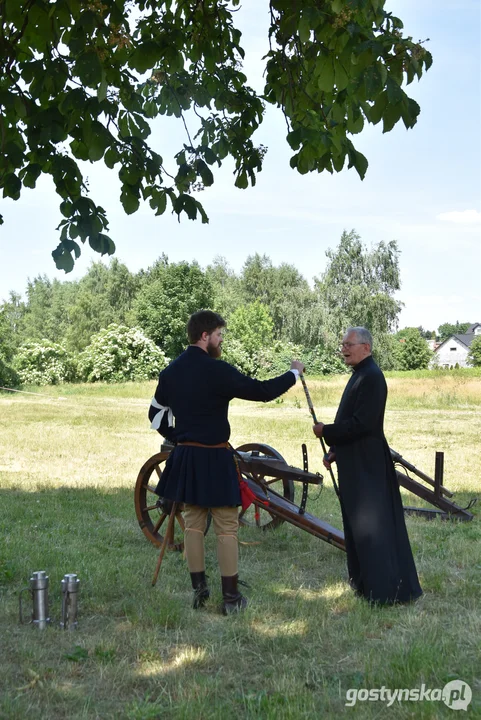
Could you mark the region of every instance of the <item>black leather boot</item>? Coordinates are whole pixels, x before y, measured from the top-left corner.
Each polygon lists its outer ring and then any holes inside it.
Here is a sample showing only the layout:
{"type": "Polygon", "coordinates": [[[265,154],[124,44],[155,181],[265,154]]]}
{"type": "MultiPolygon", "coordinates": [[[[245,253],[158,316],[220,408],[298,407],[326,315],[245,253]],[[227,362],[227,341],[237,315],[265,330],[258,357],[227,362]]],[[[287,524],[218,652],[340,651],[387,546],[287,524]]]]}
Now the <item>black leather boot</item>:
{"type": "Polygon", "coordinates": [[[222,585],[223,603],[221,608],[222,614],[227,615],[242,611],[246,608],[248,603],[247,598],[240,593],[238,589],[238,575],[227,577],[221,577],[222,585]]]}
{"type": "Polygon", "coordinates": [[[207,585],[205,571],[193,572],[190,573],[192,584],[194,590],[193,607],[195,609],[202,608],[205,604],[210,595],[210,593],[207,585]]]}

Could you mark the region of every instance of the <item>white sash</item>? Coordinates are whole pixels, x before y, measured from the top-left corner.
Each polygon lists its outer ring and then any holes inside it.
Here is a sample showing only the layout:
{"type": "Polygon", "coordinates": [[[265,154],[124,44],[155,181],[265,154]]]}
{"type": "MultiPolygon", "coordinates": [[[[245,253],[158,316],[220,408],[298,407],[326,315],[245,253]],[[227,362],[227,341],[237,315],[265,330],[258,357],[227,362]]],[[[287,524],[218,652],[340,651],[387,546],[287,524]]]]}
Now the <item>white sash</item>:
{"type": "Polygon", "coordinates": [[[158,403],[154,397],[151,402],[151,407],[157,408],[158,412],[154,416],[151,425],[151,429],[158,430],[160,427],[163,417],[166,412],[168,413],[168,426],[173,428],[173,414],[171,408],[167,406],[163,406],[158,403]]]}

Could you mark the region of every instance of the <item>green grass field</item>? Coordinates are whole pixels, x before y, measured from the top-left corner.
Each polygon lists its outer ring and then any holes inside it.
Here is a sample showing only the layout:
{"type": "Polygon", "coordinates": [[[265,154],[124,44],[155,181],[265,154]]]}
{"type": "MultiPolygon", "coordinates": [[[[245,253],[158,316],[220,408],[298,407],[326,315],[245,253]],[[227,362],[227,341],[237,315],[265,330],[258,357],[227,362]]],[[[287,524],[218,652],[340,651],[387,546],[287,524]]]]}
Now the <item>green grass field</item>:
{"type": "MultiPolygon", "coordinates": [[[[217,612],[221,597],[213,532],[206,537],[208,564],[212,595],[205,611],[192,611],[188,571],[181,553],[167,553],[156,588],[150,586],[159,551],[143,536],[134,514],[133,491],[139,468],[159,447],[159,436],[149,430],[146,413],[155,383],[28,388],[44,395],[0,394],[0,461],[0,719],[126,718],[141,719],[333,718],[342,715],[364,718],[449,718],[455,713],[441,701],[358,701],[354,707],[346,707],[346,691],[354,689],[441,688],[454,678],[468,682],[474,695],[467,716],[481,718],[481,533],[478,506],[472,524],[407,518],[407,525],[425,597],[412,606],[372,609],[352,594],[346,582],[345,554],[287,524],[267,534],[243,528],[240,532],[241,577],[251,585],[247,612],[227,619],[217,612]],[[49,572],[52,626],[44,632],[18,622],[18,595],[35,569],[49,572]],[[60,631],[60,580],[66,572],[77,572],[81,583],[79,626],[77,632],[60,631]]],[[[389,397],[385,428],[390,445],[432,477],[435,450],[445,451],[445,485],[456,493],[454,500],[464,507],[473,496],[480,495],[481,378],[478,372],[398,374],[388,377],[389,397]]],[[[321,470],[321,456],[300,384],[280,400],[263,406],[245,402],[231,404],[232,444],[259,441],[277,448],[290,464],[301,465],[301,442],[307,441],[312,471],[321,470]]],[[[308,380],[319,420],[332,421],[346,378],[308,380]]],[[[341,528],[340,511],[328,477],[321,495],[314,488],[307,509],[341,528]]],[[[404,493],[406,504],[415,504],[415,498],[404,493]]]]}

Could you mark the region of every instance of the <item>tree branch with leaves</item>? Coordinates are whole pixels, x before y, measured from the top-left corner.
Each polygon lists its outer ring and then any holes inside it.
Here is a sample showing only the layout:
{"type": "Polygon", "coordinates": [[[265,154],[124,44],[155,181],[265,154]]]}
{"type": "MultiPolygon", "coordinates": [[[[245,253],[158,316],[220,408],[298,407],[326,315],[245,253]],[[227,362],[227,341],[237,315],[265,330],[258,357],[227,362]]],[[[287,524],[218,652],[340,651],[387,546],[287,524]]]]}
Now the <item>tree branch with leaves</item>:
{"type": "Polygon", "coordinates": [[[120,200],[127,215],[137,211],[142,200],[147,201],[156,215],[163,215],[169,204],[173,213],[208,222],[207,214],[193,192],[214,183],[213,169],[229,157],[234,161],[236,187],[254,185],[267,148],[255,145],[253,136],[263,119],[266,102],[278,106],[286,117],[289,144],[295,152],[289,164],[301,173],[342,170],[346,162],[364,178],[368,161],[355,147],[351,138],[368,123],[383,123],[383,132],[389,132],[401,118],[407,129],[415,125],[420,107],[402,89],[431,65],[431,56],[421,44],[402,34],[402,22],[384,9],[384,0],[264,0],[270,19],[266,59],[266,84],[263,94],[254,92],[241,68],[245,54],[235,19],[240,0],[56,0],[0,0],[0,138],[2,153],[0,185],[4,198],[19,199],[24,188],[34,188],[39,177],[50,174],[61,201],[60,242],[52,254],[57,267],[70,272],[86,241],[97,252],[110,255],[115,251],[105,211],[90,197],[78,161],[103,162],[119,175],[120,200]],[[152,122],[159,116],[175,116],[185,125],[186,141],[175,155],[175,169],[168,172],[161,153],[149,144],[152,122]]]}

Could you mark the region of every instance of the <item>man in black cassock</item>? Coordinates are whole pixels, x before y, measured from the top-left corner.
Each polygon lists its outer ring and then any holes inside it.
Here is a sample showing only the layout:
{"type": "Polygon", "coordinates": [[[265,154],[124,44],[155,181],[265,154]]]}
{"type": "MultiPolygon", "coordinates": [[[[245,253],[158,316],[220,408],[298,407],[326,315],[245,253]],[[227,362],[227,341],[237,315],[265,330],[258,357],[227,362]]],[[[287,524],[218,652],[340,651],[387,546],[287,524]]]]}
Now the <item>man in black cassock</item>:
{"type": "Polygon", "coordinates": [[[238,507],[241,503],[240,478],[232,450],[228,443],[230,432],[228,417],[229,402],[234,398],[256,401],[270,401],[286,392],[296,381],[304,366],[299,361],[293,360],[290,370],[278,377],[265,381],[259,381],[244,375],[227,363],[219,360],[225,323],[221,316],[207,309],[192,314],[186,327],[190,346],[160,374],[159,381],[149,411],[150,425],[175,446],[168,458],[156,491],[159,496],[184,504],[185,539],[185,551],[194,591],[194,608],[202,607],[209,596],[205,573],[204,534],[209,508],[217,538],[217,555],[222,578],[223,613],[228,614],[244,609],[248,600],[238,591],[238,507]]]}
{"type": "Polygon", "coordinates": [[[357,593],[373,603],[390,604],[414,600],[422,594],[408,538],[399,487],[389,447],[385,438],[383,428],[387,391],[384,375],[372,358],[372,337],[364,327],[349,328],[340,347],[345,363],[353,368],[353,373],[345,389],[333,424],[319,423],[313,427],[315,436],[324,438],[330,448],[324,464],[329,470],[332,462],[337,462],[340,500],[344,526],[348,570],[350,583],[357,593]]]}

